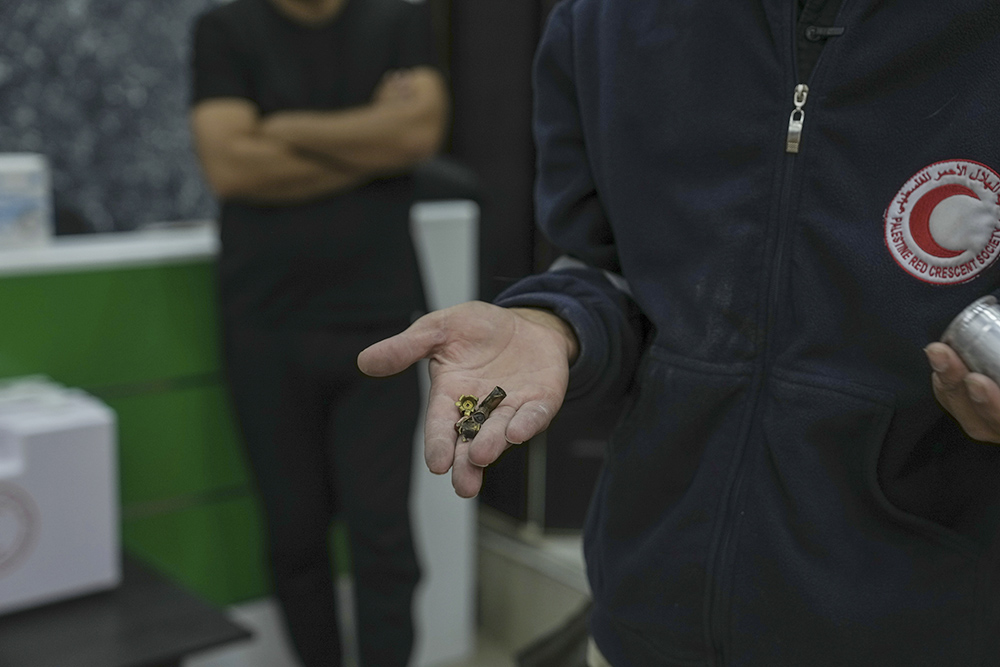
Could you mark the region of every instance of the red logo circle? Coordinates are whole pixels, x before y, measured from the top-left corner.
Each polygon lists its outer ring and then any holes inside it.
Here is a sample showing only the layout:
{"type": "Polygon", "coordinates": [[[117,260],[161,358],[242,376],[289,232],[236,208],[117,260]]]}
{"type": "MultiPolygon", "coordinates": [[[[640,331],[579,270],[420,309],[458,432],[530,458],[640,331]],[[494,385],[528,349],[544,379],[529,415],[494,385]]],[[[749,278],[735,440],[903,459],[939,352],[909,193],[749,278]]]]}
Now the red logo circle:
{"type": "Polygon", "coordinates": [[[985,165],[968,160],[951,160],[932,164],[911,177],[899,190],[886,210],[884,220],[885,242],[896,263],[911,275],[926,282],[943,285],[963,283],[973,279],[1000,258],[1000,174],[985,165]]]}

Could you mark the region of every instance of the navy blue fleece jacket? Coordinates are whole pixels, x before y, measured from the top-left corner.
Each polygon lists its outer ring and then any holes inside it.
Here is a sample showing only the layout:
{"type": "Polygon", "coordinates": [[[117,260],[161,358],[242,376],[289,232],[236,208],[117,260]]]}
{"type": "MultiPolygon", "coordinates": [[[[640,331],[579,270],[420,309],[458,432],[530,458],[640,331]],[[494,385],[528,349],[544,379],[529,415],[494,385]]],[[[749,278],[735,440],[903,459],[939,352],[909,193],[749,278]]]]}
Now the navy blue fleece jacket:
{"type": "Polygon", "coordinates": [[[934,400],[924,349],[969,302],[1000,287],[1000,15],[994,0],[845,0],[835,21],[844,33],[827,43],[807,82],[796,74],[794,0],[564,0],[551,15],[536,61],[537,208],[541,229],[574,261],[518,283],[499,297],[497,304],[549,307],[573,325],[582,351],[571,371],[570,399],[628,400],[593,500],[585,534],[587,565],[596,605],[590,628],[601,650],[615,667],[690,666],[999,665],[1000,622],[997,531],[1000,526],[1000,448],[970,440],[934,400]],[[797,153],[788,149],[796,121],[802,127],[797,153]]]}

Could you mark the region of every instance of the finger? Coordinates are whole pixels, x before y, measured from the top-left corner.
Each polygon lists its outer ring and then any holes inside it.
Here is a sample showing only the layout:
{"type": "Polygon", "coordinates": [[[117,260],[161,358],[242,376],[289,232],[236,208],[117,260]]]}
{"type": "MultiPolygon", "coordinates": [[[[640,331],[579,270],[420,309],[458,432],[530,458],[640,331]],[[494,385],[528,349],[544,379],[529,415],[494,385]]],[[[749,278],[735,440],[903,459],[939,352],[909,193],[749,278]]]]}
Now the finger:
{"type": "Polygon", "coordinates": [[[982,411],[985,415],[994,416],[1000,415],[1000,389],[995,382],[988,377],[978,373],[970,373],[965,378],[963,383],[970,399],[977,407],[977,411],[982,411]]]}
{"type": "Polygon", "coordinates": [[[548,428],[559,407],[550,400],[536,400],[527,402],[520,407],[509,423],[506,430],[506,440],[515,444],[521,444],[548,428]]]}
{"type": "Polygon", "coordinates": [[[444,474],[452,467],[455,455],[456,439],[458,435],[454,426],[460,415],[455,405],[455,399],[443,392],[433,390],[428,402],[428,408],[425,423],[425,435],[424,452],[426,465],[430,471],[436,474],[444,474]]]}
{"type": "Polygon", "coordinates": [[[937,398],[955,417],[962,421],[964,416],[972,411],[966,388],[961,380],[968,374],[968,369],[953,349],[942,343],[936,342],[927,346],[924,351],[933,370],[932,377],[932,387],[937,398]]]}
{"type": "Polygon", "coordinates": [[[439,342],[438,320],[432,312],[419,319],[403,332],[374,344],[365,349],[358,355],[357,364],[359,369],[368,376],[383,377],[401,372],[417,361],[430,355],[439,342]]]}
{"type": "Polygon", "coordinates": [[[452,470],[452,481],[453,487],[458,495],[465,498],[473,498],[478,494],[482,486],[483,476],[483,468],[475,466],[470,462],[468,457],[469,443],[459,441],[455,447],[455,459],[452,470]]]}
{"type": "Polygon", "coordinates": [[[969,434],[977,439],[994,442],[1000,441],[1000,389],[994,381],[984,375],[976,373],[970,373],[963,382],[970,402],[981,423],[981,427],[974,433],[969,434]]]}
{"type": "Polygon", "coordinates": [[[925,349],[925,353],[936,377],[936,381],[944,391],[951,393],[958,389],[962,380],[968,373],[968,369],[954,350],[944,343],[936,342],[928,345],[925,349]]]}
{"type": "Polygon", "coordinates": [[[499,457],[510,445],[505,436],[508,424],[515,412],[513,407],[506,405],[499,405],[490,415],[474,439],[470,441],[468,456],[471,464],[480,467],[485,467],[495,462],[499,457]]]}
{"type": "MultiPolygon", "coordinates": [[[[486,396],[493,387],[489,383],[461,374],[434,372],[432,363],[432,383],[425,424],[425,460],[430,470],[437,474],[443,474],[452,466],[457,433],[455,425],[462,415],[457,406],[458,399],[463,395],[486,396]]],[[[502,427],[497,434],[502,439],[502,427]]],[[[491,416],[486,423],[493,421],[491,416]]]]}

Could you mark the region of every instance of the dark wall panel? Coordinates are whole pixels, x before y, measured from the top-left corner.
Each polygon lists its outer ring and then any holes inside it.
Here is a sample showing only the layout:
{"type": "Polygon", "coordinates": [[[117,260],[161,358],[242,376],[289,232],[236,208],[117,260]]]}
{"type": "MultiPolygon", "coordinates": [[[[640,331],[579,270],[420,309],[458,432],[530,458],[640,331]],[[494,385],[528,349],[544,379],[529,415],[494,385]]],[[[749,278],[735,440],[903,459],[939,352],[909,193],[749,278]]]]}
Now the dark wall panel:
{"type": "Polygon", "coordinates": [[[452,0],[452,18],[451,73],[454,98],[453,155],[476,171],[483,186],[483,216],[481,234],[481,296],[488,300],[513,281],[532,272],[534,239],[532,193],[534,174],[534,152],[531,131],[531,65],[539,34],[539,9],[536,1],[487,0],[452,0]]]}

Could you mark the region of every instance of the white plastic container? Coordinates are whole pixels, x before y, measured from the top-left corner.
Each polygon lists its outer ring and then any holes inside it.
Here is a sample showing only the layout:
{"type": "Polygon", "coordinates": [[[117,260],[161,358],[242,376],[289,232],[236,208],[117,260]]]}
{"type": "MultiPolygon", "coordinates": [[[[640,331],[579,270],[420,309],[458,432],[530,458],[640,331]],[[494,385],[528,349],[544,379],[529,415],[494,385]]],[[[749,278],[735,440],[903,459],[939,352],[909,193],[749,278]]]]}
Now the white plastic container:
{"type": "Polygon", "coordinates": [[[0,614],[118,586],[121,579],[115,414],[106,405],[84,393],[34,380],[0,385],[0,614]]]}
{"type": "Polygon", "coordinates": [[[54,234],[54,220],[50,168],[44,155],[33,153],[0,153],[0,248],[38,247],[47,244],[54,234]]]}

